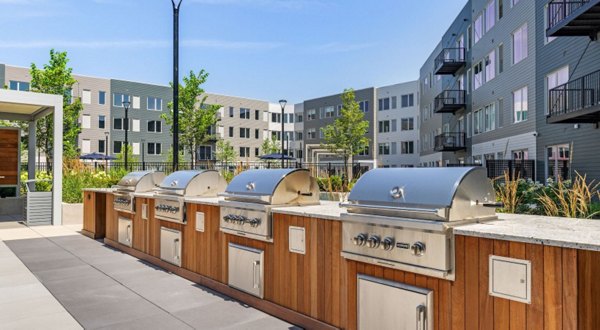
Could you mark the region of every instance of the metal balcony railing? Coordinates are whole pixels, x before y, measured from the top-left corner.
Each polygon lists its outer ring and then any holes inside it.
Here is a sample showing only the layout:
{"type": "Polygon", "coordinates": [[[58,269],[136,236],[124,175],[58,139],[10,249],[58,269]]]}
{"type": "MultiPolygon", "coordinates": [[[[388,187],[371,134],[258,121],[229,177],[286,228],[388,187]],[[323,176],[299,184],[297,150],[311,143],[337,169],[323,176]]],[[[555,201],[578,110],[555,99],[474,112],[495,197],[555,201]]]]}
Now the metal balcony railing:
{"type": "Polygon", "coordinates": [[[466,107],[466,90],[445,90],[434,98],[434,109],[436,113],[453,113],[457,111],[466,107]]]}
{"type": "Polygon", "coordinates": [[[465,138],[465,133],[459,132],[446,132],[448,133],[443,133],[435,137],[435,142],[434,151],[456,151],[466,149],[465,138]]]}
{"type": "Polygon", "coordinates": [[[600,28],[600,0],[553,0],[548,4],[547,13],[547,28],[546,32],[547,36],[589,36],[595,39],[600,28]]]}
{"type": "Polygon", "coordinates": [[[434,63],[435,67],[435,74],[441,75],[442,74],[454,74],[461,68],[466,65],[465,48],[459,47],[461,48],[444,48],[436,58],[434,63]]]}
{"type": "Polygon", "coordinates": [[[600,70],[581,77],[573,80],[549,90],[548,101],[549,110],[547,116],[548,123],[596,123],[600,122],[600,70]]]}

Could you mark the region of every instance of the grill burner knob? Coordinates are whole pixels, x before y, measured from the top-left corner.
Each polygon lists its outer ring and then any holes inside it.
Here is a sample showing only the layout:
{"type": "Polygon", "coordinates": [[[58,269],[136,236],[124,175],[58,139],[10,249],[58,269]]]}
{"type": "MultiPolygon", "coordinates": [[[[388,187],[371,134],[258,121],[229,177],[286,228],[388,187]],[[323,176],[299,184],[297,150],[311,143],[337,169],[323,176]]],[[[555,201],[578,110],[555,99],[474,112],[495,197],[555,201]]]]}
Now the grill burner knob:
{"type": "Polygon", "coordinates": [[[367,235],[365,234],[360,234],[352,238],[352,240],[353,244],[358,246],[362,246],[365,244],[367,237],[367,235]]]}
{"type": "Polygon", "coordinates": [[[370,248],[378,248],[380,245],[380,238],[377,236],[370,236],[367,241],[367,246],[370,248]]]}
{"type": "Polygon", "coordinates": [[[426,248],[425,244],[422,242],[415,242],[411,247],[412,254],[416,256],[420,256],[424,255],[426,248]]]}
{"type": "Polygon", "coordinates": [[[381,249],[386,250],[392,250],[394,246],[394,239],[390,237],[386,237],[382,242],[381,245],[381,249]]]}
{"type": "Polygon", "coordinates": [[[261,222],[260,218],[252,218],[254,219],[250,219],[248,222],[251,226],[252,227],[257,227],[259,226],[261,222]]]}

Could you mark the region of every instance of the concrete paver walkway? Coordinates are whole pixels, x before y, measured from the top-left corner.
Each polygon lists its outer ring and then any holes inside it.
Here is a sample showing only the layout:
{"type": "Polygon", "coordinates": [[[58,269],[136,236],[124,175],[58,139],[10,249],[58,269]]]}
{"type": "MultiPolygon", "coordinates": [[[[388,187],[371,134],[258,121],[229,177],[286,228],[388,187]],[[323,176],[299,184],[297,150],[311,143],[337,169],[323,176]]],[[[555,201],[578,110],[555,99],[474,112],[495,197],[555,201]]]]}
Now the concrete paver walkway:
{"type": "Polygon", "coordinates": [[[13,263],[20,262],[23,279],[4,279],[1,274],[7,268],[0,262],[0,324],[3,318],[15,318],[5,312],[1,285],[7,282],[17,296],[25,297],[28,289],[18,284],[28,278],[38,290],[45,290],[48,301],[35,301],[36,294],[20,308],[33,319],[42,320],[34,317],[39,308],[58,319],[58,315],[70,316],[71,323],[61,319],[59,324],[50,319],[44,321],[45,328],[68,329],[80,325],[87,329],[242,329],[287,329],[295,327],[278,319],[128,255],[110,248],[99,242],[80,235],[69,228],[62,227],[0,228],[0,239],[7,240],[0,247],[0,259],[7,254],[13,263]]]}

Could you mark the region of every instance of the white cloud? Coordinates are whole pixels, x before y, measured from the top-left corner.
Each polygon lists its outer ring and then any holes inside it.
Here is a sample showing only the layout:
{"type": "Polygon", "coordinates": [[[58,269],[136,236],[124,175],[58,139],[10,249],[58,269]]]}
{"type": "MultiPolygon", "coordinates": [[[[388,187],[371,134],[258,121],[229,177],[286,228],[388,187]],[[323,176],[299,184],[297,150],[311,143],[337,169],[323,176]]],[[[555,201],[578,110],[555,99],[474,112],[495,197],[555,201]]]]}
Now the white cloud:
{"type": "Polygon", "coordinates": [[[328,53],[339,53],[356,51],[360,50],[367,49],[374,47],[376,45],[373,43],[353,43],[331,42],[333,43],[323,44],[314,48],[318,51],[328,53]]]}
{"type": "MultiPolygon", "coordinates": [[[[129,49],[140,48],[148,49],[155,48],[167,48],[172,47],[172,40],[141,40],[118,40],[96,41],[49,40],[17,41],[12,42],[8,41],[0,41],[0,49],[24,49],[47,48],[69,48],[90,49],[131,48],[129,49]]],[[[228,41],[223,40],[183,39],[180,43],[181,47],[190,48],[229,49],[267,50],[284,46],[280,43],[260,42],[228,41]]]]}

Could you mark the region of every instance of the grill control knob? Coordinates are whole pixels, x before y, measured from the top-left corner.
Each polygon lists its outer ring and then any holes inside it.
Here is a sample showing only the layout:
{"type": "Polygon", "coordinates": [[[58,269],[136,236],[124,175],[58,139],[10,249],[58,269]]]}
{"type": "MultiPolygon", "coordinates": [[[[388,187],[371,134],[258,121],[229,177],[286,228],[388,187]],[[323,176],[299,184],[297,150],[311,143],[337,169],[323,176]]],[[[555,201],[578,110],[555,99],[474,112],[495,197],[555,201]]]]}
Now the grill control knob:
{"type": "Polygon", "coordinates": [[[420,256],[424,255],[426,248],[425,244],[422,242],[415,242],[411,247],[412,254],[416,256],[420,256]]]}
{"type": "Polygon", "coordinates": [[[390,237],[386,237],[381,243],[381,249],[386,250],[392,250],[394,246],[394,239],[390,237]]]}
{"type": "Polygon", "coordinates": [[[367,246],[370,248],[378,248],[380,245],[380,238],[377,236],[370,236],[367,241],[367,246]]]}
{"type": "Polygon", "coordinates": [[[352,240],[353,244],[358,246],[362,246],[365,244],[367,237],[367,235],[365,234],[360,234],[352,238],[352,240]]]}
{"type": "Polygon", "coordinates": [[[261,222],[260,218],[254,218],[249,220],[248,219],[248,224],[249,223],[251,227],[257,227],[259,226],[261,222]]]}

